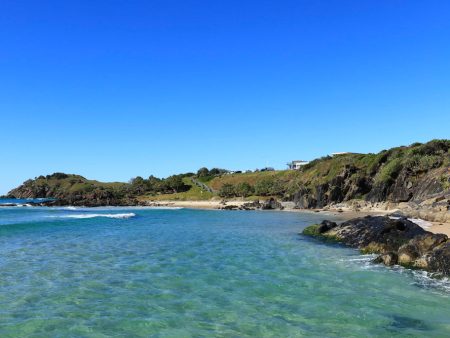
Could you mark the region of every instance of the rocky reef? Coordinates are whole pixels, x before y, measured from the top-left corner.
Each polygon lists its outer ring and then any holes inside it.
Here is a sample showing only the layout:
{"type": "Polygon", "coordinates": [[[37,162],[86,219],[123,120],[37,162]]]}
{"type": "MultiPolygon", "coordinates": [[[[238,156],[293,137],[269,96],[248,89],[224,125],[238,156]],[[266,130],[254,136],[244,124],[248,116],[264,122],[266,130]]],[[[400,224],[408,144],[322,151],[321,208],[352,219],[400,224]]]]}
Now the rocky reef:
{"type": "Polygon", "coordinates": [[[367,217],[357,218],[339,224],[326,220],[319,224],[312,225],[304,229],[302,234],[329,241],[335,241],[360,250],[364,253],[375,253],[380,255],[373,262],[389,265],[398,264],[409,268],[422,269],[444,275],[450,275],[450,241],[445,234],[434,234],[425,230],[416,224],[405,218],[393,219],[387,216],[367,217]]]}

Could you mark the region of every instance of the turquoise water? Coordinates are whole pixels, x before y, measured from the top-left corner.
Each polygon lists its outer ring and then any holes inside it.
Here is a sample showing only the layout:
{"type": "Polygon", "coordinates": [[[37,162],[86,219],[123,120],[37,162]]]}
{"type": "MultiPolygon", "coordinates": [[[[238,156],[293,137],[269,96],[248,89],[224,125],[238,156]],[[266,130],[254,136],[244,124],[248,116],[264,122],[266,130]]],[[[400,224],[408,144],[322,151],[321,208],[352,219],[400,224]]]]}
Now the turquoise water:
{"type": "Polygon", "coordinates": [[[369,336],[410,337],[450,337],[450,290],[448,281],[431,279],[426,274],[398,268],[392,269],[370,263],[371,256],[361,256],[354,250],[335,245],[324,245],[297,234],[308,224],[321,220],[323,216],[313,214],[274,212],[217,211],[114,208],[76,209],[58,208],[2,207],[0,214],[0,337],[239,337],[300,337],[305,336],[328,337],[365,337],[369,336]]]}

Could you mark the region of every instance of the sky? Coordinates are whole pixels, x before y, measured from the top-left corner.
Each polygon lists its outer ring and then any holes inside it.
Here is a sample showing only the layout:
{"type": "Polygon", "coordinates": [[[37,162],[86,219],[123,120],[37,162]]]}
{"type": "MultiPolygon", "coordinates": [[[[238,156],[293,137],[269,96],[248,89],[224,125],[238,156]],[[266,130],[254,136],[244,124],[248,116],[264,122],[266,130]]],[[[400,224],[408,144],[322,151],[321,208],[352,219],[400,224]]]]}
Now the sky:
{"type": "Polygon", "coordinates": [[[0,9],[0,194],[4,194],[27,179],[56,172],[74,173],[102,181],[127,181],[136,175],[165,177],[176,173],[194,171],[203,166],[242,170],[266,167],[285,168],[286,162],[296,159],[309,160],[334,152],[376,152],[390,147],[450,137],[450,1],[359,1],[263,1],[193,1],[189,0],[139,1],[39,1],[1,0],[0,9]]]}

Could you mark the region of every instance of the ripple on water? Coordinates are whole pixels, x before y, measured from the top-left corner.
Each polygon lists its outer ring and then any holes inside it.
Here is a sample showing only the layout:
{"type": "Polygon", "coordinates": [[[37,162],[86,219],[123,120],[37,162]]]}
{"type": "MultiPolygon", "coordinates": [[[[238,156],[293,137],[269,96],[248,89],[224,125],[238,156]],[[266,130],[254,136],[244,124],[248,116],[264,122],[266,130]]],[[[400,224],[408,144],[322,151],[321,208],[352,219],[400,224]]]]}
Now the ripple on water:
{"type": "Polygon", "coordinates": [[[79,210],[49,210],[41,208],[35,210],[0,212],[0,219],[10,223],[0,234],[0,336],[28,336],[34,334],[44,336],[145,336],[157,333],[168,336],[328,336],[446,336],[450,335],[448,291],[448,280],[434,278],[421,272],[371,264],[372,256],[360,256],[357,251],[334,245],[323,245],[303,238],[297,234],[305,225],[319,220],[320,216],[299,213],[253,212],[218,212],[182,210],[114,209],[87,211],[82,214],[110,214],[133,213],[135,217],[117,219],[105,217],[51,218],[46,217],[80,214],[79,210]]]}

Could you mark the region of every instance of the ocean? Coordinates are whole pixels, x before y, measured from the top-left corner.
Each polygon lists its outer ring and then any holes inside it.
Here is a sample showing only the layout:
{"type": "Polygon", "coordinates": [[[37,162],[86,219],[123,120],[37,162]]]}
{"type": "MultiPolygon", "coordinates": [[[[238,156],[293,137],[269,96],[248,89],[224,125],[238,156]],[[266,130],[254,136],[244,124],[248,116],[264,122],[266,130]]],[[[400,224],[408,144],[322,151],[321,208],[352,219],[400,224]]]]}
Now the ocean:
{"type": "Polygon", "coordinates": [[[116,208],[0,207],[0,337],[316,337],[439,337],[450,336],[450,282],[446,279],[432,278],[424,272],[372,264],[373,255],[360,255],[358,251],[336,244],[325,244],[299,234],[305,226],[321,221],[324,216],[319,214],[263,211],[227,211],[153,208],[116,208]]]}

